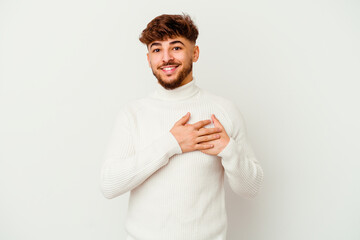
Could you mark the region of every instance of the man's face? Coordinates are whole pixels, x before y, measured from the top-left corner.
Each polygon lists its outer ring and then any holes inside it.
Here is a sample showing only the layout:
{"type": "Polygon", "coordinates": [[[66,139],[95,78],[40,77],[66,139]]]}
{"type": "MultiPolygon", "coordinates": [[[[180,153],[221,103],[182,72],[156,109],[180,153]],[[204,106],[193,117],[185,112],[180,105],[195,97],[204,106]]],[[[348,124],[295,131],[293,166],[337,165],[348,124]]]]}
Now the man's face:
{"type": "Polygon", "coordinates": [[[191,81],[192,79],[192,63],[198,61],[199,52],[199,48],[193,43],[185,38],[181,37],[177,37],[173,38],[169,38],[163,41],[155,41],[149,44],[148,47],[147,59],[154,75],[162,86],[167,89],[174,89],[191,81]]]}

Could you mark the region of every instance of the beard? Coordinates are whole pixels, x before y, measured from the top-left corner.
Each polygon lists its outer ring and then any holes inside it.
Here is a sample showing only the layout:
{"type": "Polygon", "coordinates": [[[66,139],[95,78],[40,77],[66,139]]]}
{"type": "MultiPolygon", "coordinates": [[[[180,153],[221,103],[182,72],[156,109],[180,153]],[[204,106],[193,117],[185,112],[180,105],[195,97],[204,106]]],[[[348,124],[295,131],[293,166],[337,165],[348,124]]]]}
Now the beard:
{"type": "MultiPolygon", "coordinates": [[[[184,65],[184,68],[177,74],[178,76],[173,81],[169,82],[164,81],[164,80],[159,72],[154,71],[153,67],[152,69],[153,75],[158,79],[158,83],[163,87],[166,89],[171,90],[176,88],[180,86],[184,79],[191,73],[192,69],[192,61],[190,60],[188,64],[184,65]]],[[[172,61],[171,61],[167,63],[162,65],[161,67],[168,65],[180,65],[172,61]]],[[[161,71],[163,70],[158,70],[161,71]]]]}

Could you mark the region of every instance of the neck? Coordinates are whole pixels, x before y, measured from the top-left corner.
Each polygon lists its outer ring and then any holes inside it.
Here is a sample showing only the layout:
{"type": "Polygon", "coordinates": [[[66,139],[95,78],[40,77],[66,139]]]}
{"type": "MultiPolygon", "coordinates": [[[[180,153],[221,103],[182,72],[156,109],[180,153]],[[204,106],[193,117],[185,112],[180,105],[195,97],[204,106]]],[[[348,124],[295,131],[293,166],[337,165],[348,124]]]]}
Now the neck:
{"type": "Polygon", "coordinates": [[[149,96],[152,98],[168,101],[176,101],[188,99],[190,98],[199,92],[199,87],[197,86],[194,78],[190,78],[190,80],[186,81],[184,80],[180,86],[174,89],[169,90],[164,88],[158,82],[155,91],[149,96]]]}

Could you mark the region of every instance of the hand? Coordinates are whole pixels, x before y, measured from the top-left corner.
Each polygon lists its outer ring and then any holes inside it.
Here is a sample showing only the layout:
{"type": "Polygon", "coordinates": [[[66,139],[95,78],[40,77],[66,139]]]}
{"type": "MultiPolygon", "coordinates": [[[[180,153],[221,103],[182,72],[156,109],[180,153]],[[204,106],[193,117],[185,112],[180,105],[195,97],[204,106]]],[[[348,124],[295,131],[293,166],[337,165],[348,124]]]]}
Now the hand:
{"type": "Polygon", "coordinates": [[[216,115],[212,114],[212,119],[214,123],[214,126],[221,129],[220,136],[220,137],[221,138],[206,142],[208,143],[206,144],[213,144],[214,146],[213,148],[201,150],[201,152],[211,155],[217,155],[226,147],[230,140],[230,139],[225,130],[225,129],[220,122],[215,116],[216,115]]]}
{"type": "Polygon", "coordinates": [[[218,133],[222,131],[221,129],[216,127],[214,128],[204,128],[203,126],[210,124],[212,120],[204,120],[197,122],[193,124],[185,124],[189,119],[191,113],[188,113],[175,123],[173,127],[170,131],[174,136],[178,142],[181,148],[183,153],[192,151],[197,150],[205,150],[213,148],[215,146],[212,144],[208,144],[208,141],[217,140],[220,136],[218,133]]]}

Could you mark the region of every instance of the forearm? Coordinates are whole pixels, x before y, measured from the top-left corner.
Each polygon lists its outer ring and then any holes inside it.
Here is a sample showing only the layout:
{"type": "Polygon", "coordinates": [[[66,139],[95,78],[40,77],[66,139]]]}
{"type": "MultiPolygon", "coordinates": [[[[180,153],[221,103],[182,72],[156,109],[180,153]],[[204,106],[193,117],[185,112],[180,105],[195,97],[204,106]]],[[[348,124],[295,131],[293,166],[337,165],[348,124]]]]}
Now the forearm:
{"type": "Polygon", "coordinates": [[[230,186],[234,192],[246,198],[252,198],[256,196],[258,192],[261,187],[263,179],[263,171],[260,165],[247,142],[243,141],[242,143],[236,141],[231,137],[228,145],[218,154],[222,159],[221,161],[228,179],[230,186]]]}
{"type": "MultiPolygon", "coordinates": [[[[179,154],[182,152],[180,147],[173,135],[169,132],[166,132],[141,151],[135,152],[125,158],[108,155],[103,164],[101,174],[101,189],[104,196],[110,199],[118,196],[137,187],[155,172],[168,163],[170,157],[175,154],[179,154]]],[[[110,148],[109,152],[111,152],[110,148]]]]}

